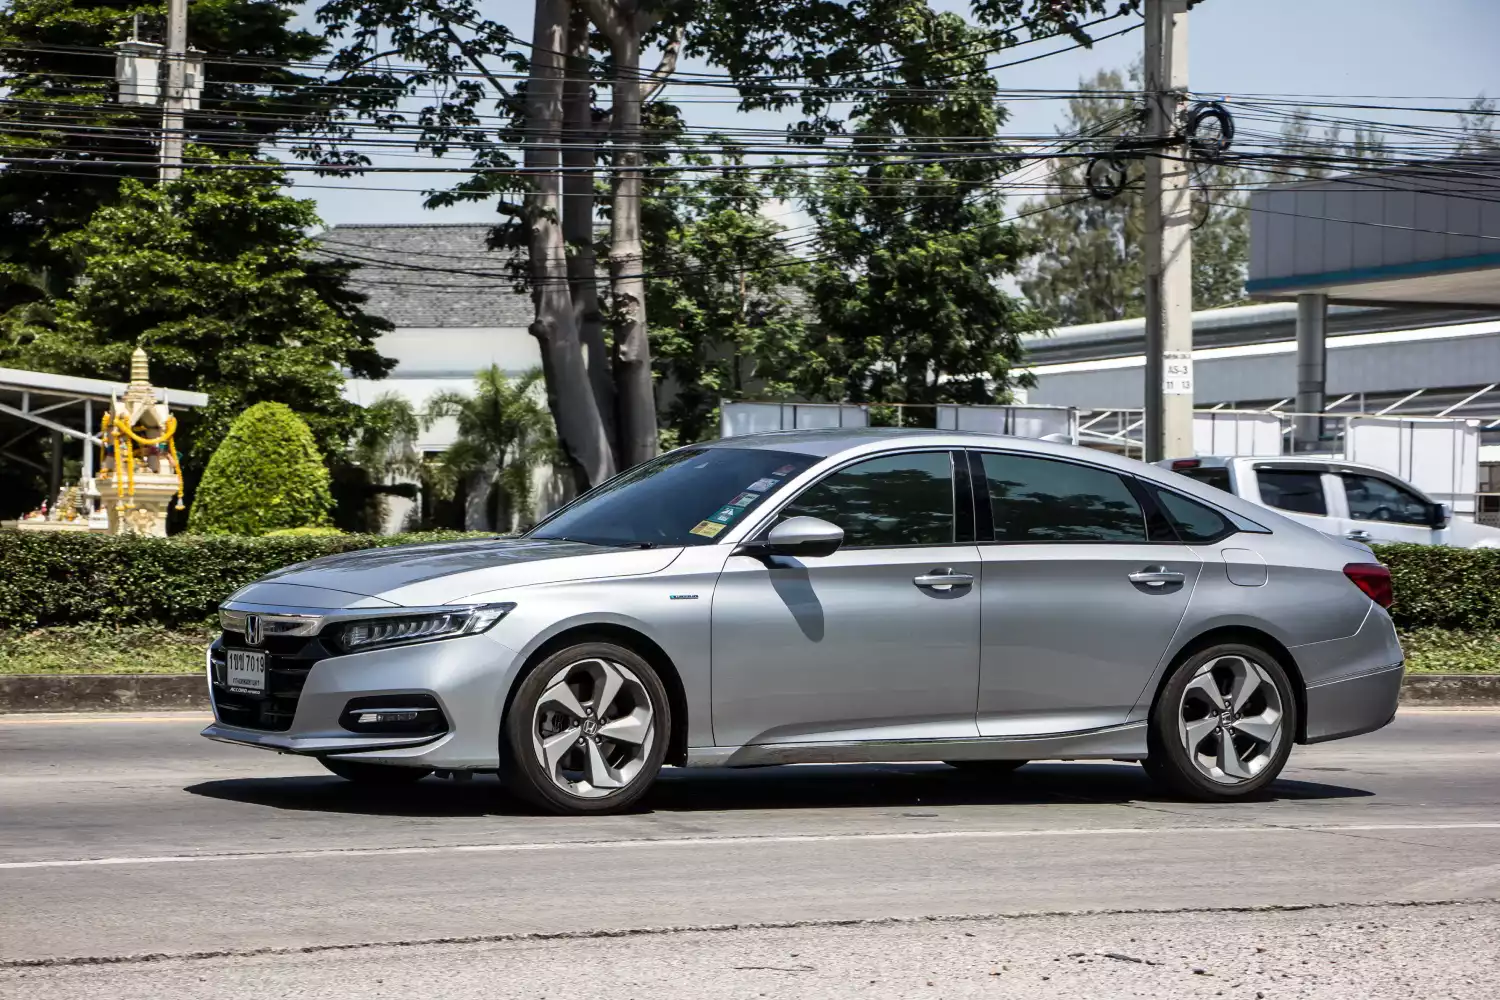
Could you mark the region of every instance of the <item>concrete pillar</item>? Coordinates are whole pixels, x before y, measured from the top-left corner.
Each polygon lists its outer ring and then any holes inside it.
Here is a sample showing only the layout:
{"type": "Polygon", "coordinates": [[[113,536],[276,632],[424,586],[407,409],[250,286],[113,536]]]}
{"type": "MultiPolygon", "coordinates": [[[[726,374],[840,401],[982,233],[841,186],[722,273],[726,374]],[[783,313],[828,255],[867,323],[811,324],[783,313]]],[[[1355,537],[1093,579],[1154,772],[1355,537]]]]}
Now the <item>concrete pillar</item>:
{"type": "Polygon", "coordinates": [[[1322,435],[1322,414],[1326,404],[1326,330],[1327,298],[1325,294],[1309,293],[1298,295],[1297,302],[1296,337],[1297,353],[1297,386],[1294,412],[1305,415],[1296,417],[1293,431],[1294,451],[1317,451],[1322,435]]]}

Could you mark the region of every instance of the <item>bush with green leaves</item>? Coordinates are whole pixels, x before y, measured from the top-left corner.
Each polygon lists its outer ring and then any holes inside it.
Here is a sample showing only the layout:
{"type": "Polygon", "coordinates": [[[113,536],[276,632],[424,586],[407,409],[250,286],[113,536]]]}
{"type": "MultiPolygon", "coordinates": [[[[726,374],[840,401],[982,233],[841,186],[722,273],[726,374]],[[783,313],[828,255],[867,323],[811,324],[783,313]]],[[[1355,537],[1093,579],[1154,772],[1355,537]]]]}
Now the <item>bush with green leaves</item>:
{"type": "Polygon", "coordinates": [[[326,526],[333,506],[329,472],[306,423],[285,404],[264,401],[251,407],[234,420],[223,442],[215,450],[195,494],[189,516],[189,527],[193,533],[261,536],[273,530],[326,526]]]}
{"type": "Polygon", "coordinates": [[[131,625],[195,626],[212,618],[218,605],[235,590],[276,569],[318,557],[362,549],[410,543],[451,541],[485,536],[452,531],[402,535],[294,535],[267,537],[184,535],[166,538],[0,530],[0,630],[83,625],[131,625]]]}
{"type": "Polygon", "coordinates": [[[1500,629],[1500,548],[1465,549],[1417,544],[1393,544],[1375,546],[1377,557],[1391,569],[1395,599],[1391,614],[1397,625],[1404,629],[1431,627],[1470,632],[1500,629]]]}

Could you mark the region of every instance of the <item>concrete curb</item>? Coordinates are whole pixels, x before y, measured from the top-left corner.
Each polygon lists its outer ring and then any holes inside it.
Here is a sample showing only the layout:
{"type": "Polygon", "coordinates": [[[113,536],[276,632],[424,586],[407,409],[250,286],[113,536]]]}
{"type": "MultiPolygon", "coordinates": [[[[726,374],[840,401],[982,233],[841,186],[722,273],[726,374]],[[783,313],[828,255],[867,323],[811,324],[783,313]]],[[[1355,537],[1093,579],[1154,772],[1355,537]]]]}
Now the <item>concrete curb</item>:
{"type": "MultiPolygon", "coordinates": [[[[200,674],[170,675],[77,675],[23,674],[0,676],[0,713],[162,709],[209,709],[205,678],[200,674]]],[[[1403,704],[1430,706],[1500,706],[1500,674],[1424,674],[1405,677],[1401,698],[1403,704]]]]}

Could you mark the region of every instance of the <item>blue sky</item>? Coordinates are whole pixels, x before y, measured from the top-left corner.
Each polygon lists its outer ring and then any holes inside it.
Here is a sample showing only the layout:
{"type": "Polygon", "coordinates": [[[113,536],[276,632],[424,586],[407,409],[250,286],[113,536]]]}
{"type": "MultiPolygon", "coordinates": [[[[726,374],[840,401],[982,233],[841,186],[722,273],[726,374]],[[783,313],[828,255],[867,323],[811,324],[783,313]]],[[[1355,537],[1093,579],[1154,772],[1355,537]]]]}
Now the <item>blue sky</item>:
{"type": "MultiPolygon", "coordinates": [[[[1416,96],[1464,101],[1481,92],[1500,97],[1500,0],[1225,0],[1204,0],[1190,15],[1190,86],[1196,91],[1233,96],[1237,93],[1416,96]]],[[[294,188],[295,193],[315,198],[326,224],[441,221],[491,221],[497,218],[491,206],[472,205],[437,211],[423,210],[419,193],[360,191],[355,186],[409,188],[445,184],[453,175],[368,175],[341,189],[294,188]]],[[[1100,43],[1094,50],[1077,50],[1002,72],[1003,88],[1066,89],[1100,69],[1124,67],[1139,56],[1143,35],[1136,32],[1100,43]]],[[[1061,120],[1062,101],[1029,101],[1012,104],[1008,132],[1051,132],[1061,120]]],[[[718,105],[689,110],[693,123],[708,126],[779,124],[772,115],[745,116],[718,105]]],[[[530,27],[531,5],[520,0],[498,0],[490,13],[524,36],[530,27]]],[[[963,12],[968,6],[962,0],[934,0],[939,7],[963,12]]],[[[1438,116],[1398,117],[1438,125],[1438,116]]],[[[1029,56],[1049,43],[1041,43],[1023,50],[1029,56]]],[[[334,184],[330,179],[309,179],[307,183],[334,184]]]]}

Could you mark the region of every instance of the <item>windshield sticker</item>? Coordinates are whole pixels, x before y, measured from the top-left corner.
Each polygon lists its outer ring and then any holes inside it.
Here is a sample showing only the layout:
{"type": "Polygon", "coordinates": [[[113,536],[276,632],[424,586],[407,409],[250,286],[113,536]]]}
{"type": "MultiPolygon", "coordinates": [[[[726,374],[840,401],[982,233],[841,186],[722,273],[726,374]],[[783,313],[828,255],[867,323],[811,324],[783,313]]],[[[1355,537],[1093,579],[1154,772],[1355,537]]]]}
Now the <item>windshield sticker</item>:
{"type": "Polygon", "coordinates": [[[779,481],[772,478],[761,478],[744,488],[749,491],[764,492],[780,484],[779,481]]]}
{"type": "Polygon", "coordinates": [[[743,508],[731,506],[726,506],[711,516],[710,520],[727,525],[733,522],[738,516],[744,512],[743,508]]]}
{"type": "Polygon", "coordinates": [[[796,466],[789,464],[781,467],[775,470],[771,473],[772,476],[781,477],[793,471],[796,466]]]}
{"type": "Polygon", "coordinates": [[[690,533],[696,535],[709,538],[714,538],[724,529],[725,525],[708,520],[702,520],[694,528],[690,529],[690,533]]]}
{"type": "Polygon", "coordinates": [[[756,493],[745,492],[733,499],[728,506],[738,507],[742,508],[747,507],[760,498],[760,495],[756,493]]]}

